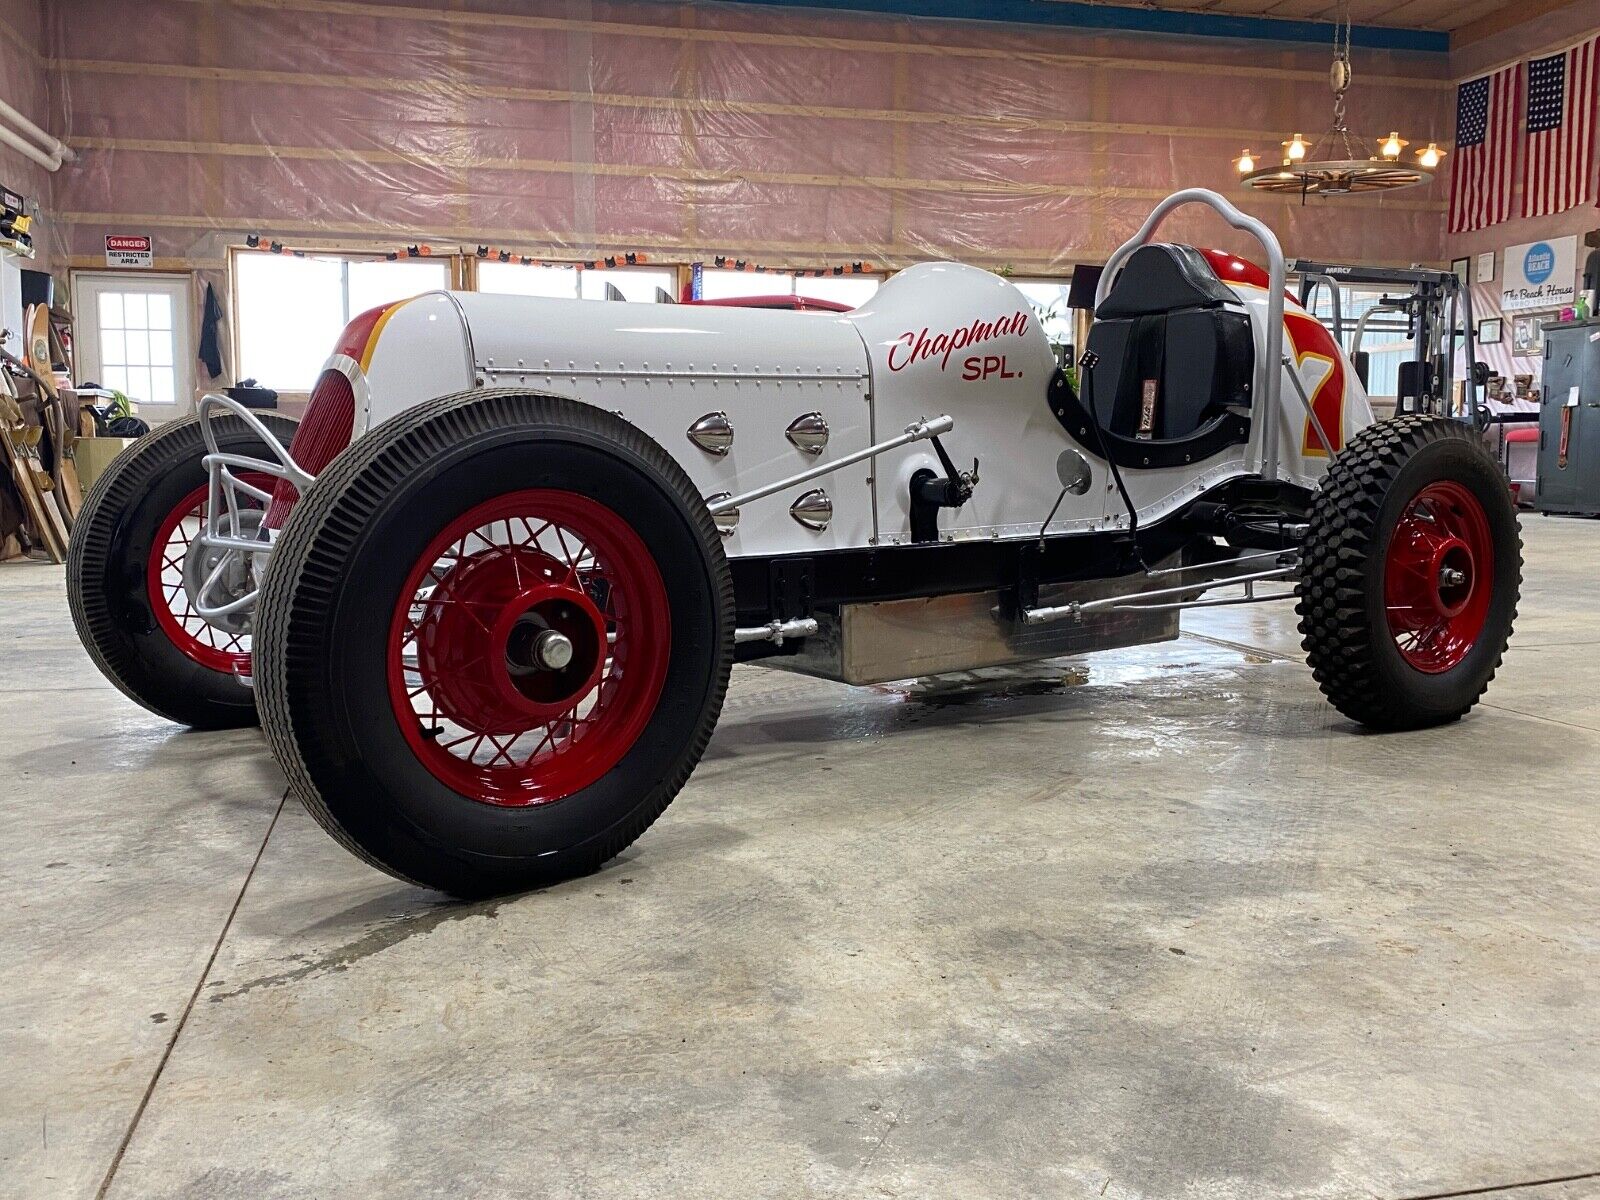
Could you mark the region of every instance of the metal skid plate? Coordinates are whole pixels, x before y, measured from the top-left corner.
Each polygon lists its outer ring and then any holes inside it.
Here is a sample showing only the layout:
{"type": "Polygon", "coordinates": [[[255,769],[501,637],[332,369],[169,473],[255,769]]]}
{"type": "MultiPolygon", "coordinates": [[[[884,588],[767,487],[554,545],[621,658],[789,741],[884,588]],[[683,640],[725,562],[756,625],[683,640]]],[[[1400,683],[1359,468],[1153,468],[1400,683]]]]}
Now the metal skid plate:
{"type": "MultiPolygon", "coordinates": [[[[1028,627],[1003,604],[999,590],[875,603],[845,604],[835,612],[818,612],[819,629],[796,655],[762,660],[764,665],[859,685],[996,666],[1170,640],[1179,635],[1178,611],[1092,613],[1081,618],[1028,627]]],[[[1040,587],[1040,604],[1059,605],[1130,594],[1149,586],[1142,575],[1040,587]]]]}

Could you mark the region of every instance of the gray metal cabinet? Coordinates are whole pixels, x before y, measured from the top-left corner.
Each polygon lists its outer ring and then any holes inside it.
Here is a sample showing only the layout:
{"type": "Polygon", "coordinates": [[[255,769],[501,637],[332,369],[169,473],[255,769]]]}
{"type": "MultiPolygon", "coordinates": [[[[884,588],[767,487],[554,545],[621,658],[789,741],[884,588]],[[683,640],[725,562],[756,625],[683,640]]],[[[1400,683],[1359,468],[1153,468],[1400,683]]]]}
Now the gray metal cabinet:
{"type": "Polygon", "coordinates": [[[1600,319],[1546,325],[1541,387],[1540,432],[1536,505],[1539,511],[1600,515],[1600,319]],[[1562,459],[1562,437],[1565,425],[1567,451],[1562,459]],[[1576,405],[1569,403],[1576,387],[1576,405]]]}

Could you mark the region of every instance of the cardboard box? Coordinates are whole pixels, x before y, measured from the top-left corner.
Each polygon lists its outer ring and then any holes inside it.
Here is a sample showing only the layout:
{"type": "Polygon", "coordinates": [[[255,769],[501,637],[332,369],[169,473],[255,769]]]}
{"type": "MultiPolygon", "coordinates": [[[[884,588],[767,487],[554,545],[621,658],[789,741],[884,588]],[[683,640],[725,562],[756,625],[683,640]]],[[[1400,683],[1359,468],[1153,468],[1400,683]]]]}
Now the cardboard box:
{"type": "Polygon", "coordinates": [[[74,457],[81,486],[86,493],[98,477],[124,449],[134,444],[137,439],[102,437],[78,438],[74,448],[74,457]]]}

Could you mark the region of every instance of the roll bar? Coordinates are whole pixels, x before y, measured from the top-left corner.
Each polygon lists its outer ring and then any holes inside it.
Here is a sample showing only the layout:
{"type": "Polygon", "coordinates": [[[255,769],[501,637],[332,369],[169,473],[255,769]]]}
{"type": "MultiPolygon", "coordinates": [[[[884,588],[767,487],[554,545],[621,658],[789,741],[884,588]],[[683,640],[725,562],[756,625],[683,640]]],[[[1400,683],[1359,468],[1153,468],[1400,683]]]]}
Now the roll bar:
{"type": "Polygon", "coordinates": [[[1265,351],[1259,371],[1252,417],[1251,452],[1258,470],[1265,478],[1276,478],[1278,469],[1283,319],[1287,269],[1281,246],[1267,224],[1243,213],[1221,195],[1208,189],[1192,188],[1173,193],[1154,208],[1137,233],[1114,252],[1105,265],[1096,292],[1096,308],[1106,297],[1118,271],[1135,250],[1150,242],[1165,218],[1179,207],[1197,202],[1213,209],[1233,228],[1253,235],[1265,250],[1269,263],[1268,313],[1265,351]]]}

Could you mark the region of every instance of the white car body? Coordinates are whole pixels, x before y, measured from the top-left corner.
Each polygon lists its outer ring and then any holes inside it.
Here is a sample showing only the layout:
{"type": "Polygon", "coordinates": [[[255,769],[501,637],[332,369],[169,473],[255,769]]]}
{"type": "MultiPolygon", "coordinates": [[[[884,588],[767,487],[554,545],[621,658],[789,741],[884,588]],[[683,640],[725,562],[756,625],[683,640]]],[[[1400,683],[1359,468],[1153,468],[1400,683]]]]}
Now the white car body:
{"type": "MultiPolygon", "coordinates": [[[[328,364],[352,376],[359,400],[355,436],[415,404],[474,386],[519,387],[609,409],[637,426],[670,452],[707,497],[748,492],[889,439],[917,420],[948,414],[955,426],[943,439],[958,467],[979,460],[981,482],[968,503],[940,517],[942,540],[1036,538],[1060,493],[1055,467],[1062,450],[1072,450],[1090,461],[1094,483],[1083,495],[1067,495],[1048,524],[1050,534],[1126,528],[1128,516],[1104,460],[1063,428],[1044,399],[1057,362],[1026,296],[999,275],[956,263],[926,263],[895,274],[863,307],[841,314],[686,305],[653,305],[470,293],[430,293],[399,304],[380,326],[366,355],[368,367],[343,354],[328,364]],[[784,437],[792,421],[809,412],[821,413],[830,433],[824,453],[814,458],[784,437]],[[697,419],[726,413],[734,439],[723,455],[703,450],[687,436],[697,419]]],[[[747,507],[725,545],[729,557],[764,556],[897,544],[910,540],[908,482],[918,469],[943,470],[929,443],[922,442],[868,458],[747,507]],[[833,501],[833,519],[821,530],[790,519],[788,502],[817,486],[833,501]]],[[[1292,356],[1279,391],[1278,479],[1313,488],[1327,466],[1300,395],[1316,396],[1325,385],[1341,386],[1339,445],[1374,419],[1370,404],[1343,352],[1329,337],[1324,346],[1294,347],[1295,320],[1316,324],[1296,303],[1284,300],[1292,356]]],[[[1122,472],[1143,524],[1158,520],[1219,483],[1258,472],[1253,442],[1228,446],[1205,462],[1122,472]]],[[[1267,295],[1263,287],[1225,279],[1252,320],[1258,362],[1265,360],[1267,295]]]]}

